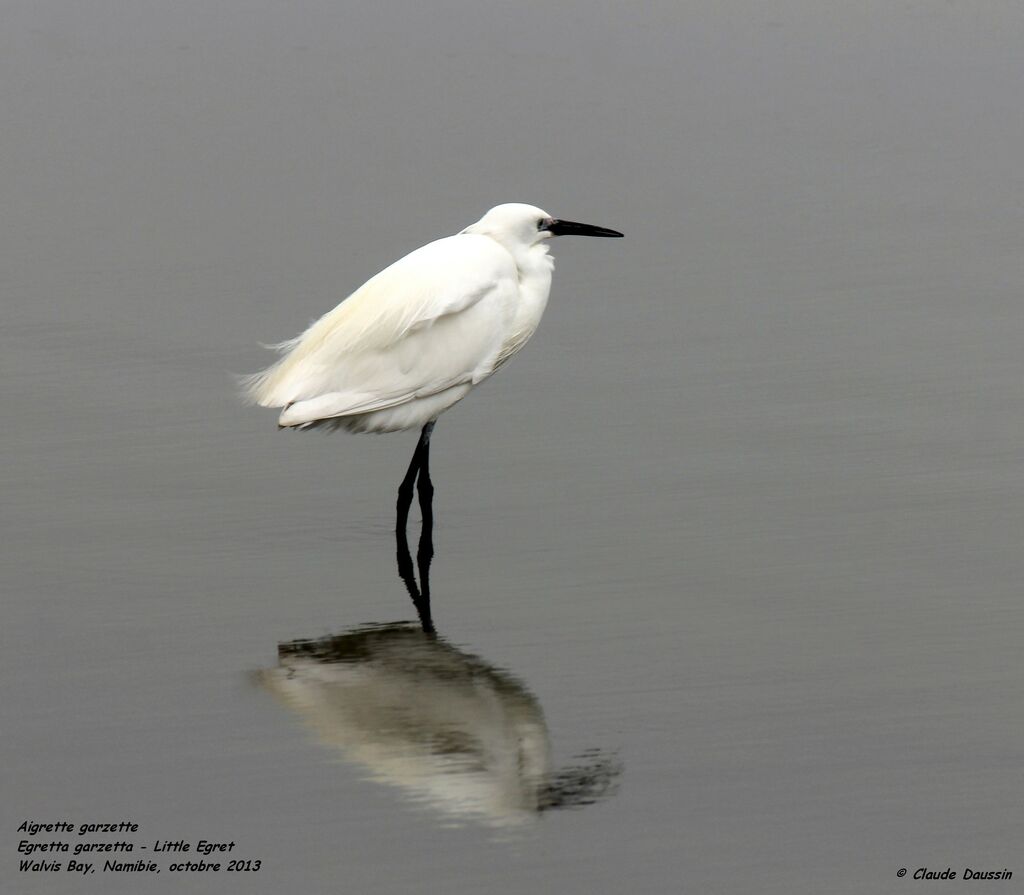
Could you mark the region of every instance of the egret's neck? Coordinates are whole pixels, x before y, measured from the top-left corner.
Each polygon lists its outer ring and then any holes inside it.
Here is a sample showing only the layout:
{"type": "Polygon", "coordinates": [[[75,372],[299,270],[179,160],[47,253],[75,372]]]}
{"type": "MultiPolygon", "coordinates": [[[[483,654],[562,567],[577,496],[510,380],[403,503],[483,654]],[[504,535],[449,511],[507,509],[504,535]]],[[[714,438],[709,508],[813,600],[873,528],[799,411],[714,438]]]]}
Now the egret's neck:
{"type": "Polygon", "coordinates": [[[506,360],[526,343],[536,330],[546,308],[550,291],[554,261],[544,244],[521,248],[518,253],[513,252],[519,276],[518,301],[514,309],[509,338],[502,350],[501,363],[506,360]]]}
{"type": "Polygon", "coordinates": [[[530,246],[517,246],[510,249],[520,273],[520,279],[536,276],[546,276],[549,283],[554,266],[554,259],[550,254],[546,242],[540,242],[530,246]]]}
{"type": "Polygon", "coordinates": [[[545,240],[530,244],[508,237],[503,233],[482,229],[478,230],[475,225],[464,232],[478,232],[495,240],[509,252],[515,263],[519,280],[518,300],[514,309],[510,339],[503,349],[501,362],[507,359],[526,342],[537,328],[546,307],[550,291],[554,262],[545,240]]]}
{"type": "Polygon", "coordinates": [[[486,236],[492,239],[508,251],[512,256],[518,269],[521,281],[525,278],[546,274],[549,280],[554,264],[554,260],[549,253],[547,241],[541,240],[530,242],[523,239],[521,235],[488,225],[485,219],[465,229],[463,233],[486,236]]]}
{"type": "Polygon", "coordinates": [[[546,305],[550,289],[554,264],[554,260],[544,242],[527,247],[518,247],[512,252],[518,272],[521,304],[526,306],[521,309],[531,318],[533,327],[538,323],[546,305]]]}

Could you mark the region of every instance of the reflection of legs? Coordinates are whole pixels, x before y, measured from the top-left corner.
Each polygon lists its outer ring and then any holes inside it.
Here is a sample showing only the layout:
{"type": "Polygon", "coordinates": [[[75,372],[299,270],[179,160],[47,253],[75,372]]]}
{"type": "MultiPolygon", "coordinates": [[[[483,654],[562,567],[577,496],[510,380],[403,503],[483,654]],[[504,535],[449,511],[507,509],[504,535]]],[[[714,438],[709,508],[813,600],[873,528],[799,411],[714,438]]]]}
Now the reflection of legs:
{"type": "Polygon", "coordinates": [[[396,522],[396,542],[398,571],[415,606],[424,631],[434,632],[430,607],[429,568],[433,555],[432,532],[433,523],[432,500],[434,491],[429,472],[429,441],[435,423],[429,422],[424,426],[406,474],[398,490],[396,522]],[[421,585],[417,586],[406,534],[407,521],[415,484],[418,491],[422,520],[421,535],[417,555],[421,585]]]}
{"type": "MultiPolygon", "coordinates": [[[[434,554],[432,539],[432,516],[425,513],[417,554],[417,560],[420,582],[420,602],[414,600],[423,630],[427,632],[434,632],[431,611],[430,577],[430,565],[434,554]]],[[[411,560],[409,564],[411,571],[411,560]]]]}
{"type": "Polygon", "coordinates": [[[429,530],[425,527],[421,538],[418,556],[421,578],[424,584],[422,592],[417,584],[412,560],[409,550],[405,529],[403,527],[396,530],[396,557],[399,575],[403,582],[417,612],[423,630],[428,633],[434,631],[431,613],[429,587],[429,558],[424,565],[422,553],[425,539],[430,541],[429,530]]]}

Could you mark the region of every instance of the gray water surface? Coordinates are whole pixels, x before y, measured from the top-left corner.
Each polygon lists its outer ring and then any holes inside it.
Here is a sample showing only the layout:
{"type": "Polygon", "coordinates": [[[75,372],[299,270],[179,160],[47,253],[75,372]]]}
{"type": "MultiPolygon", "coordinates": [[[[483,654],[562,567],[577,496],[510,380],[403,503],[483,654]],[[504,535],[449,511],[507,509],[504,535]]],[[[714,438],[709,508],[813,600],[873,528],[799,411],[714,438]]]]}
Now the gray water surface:
{"type": "Polygon", "coordinates": [[[3,892],[883,893],[904,891],[917,867],[1005,869],[1022,879],[1024,375],[1022,288],[1024,15],[1017,3],[485,3],[12,2],[0,30],[0,287],[3,297],[2,730],[3,892]],[[507,368],[441,419],[434,436],[433,638],[423,636],[395,564],[394,495],[416,437],[278,434],[273,413],[241,405],[231,377],[266,365],[263,343],[289,338],[388,262],[510,200],[626,232],[625,241],[558,239],[553,299],[536,338],[507,368]],[[135,820],[138,839],[231,839],[260,871],[211,877],[19,873],[18,824],[135,820]]]}

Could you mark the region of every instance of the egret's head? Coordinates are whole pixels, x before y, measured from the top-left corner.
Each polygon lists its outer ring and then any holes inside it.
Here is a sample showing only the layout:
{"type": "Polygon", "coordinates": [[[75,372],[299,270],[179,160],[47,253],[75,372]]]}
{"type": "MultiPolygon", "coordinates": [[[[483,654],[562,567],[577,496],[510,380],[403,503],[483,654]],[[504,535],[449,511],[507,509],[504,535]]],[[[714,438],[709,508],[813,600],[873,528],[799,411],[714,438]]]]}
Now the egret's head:
{"type": "Polygon", "coordinates": [[[558,235],[579,235],[601,237],[623,237],[621,232],[600,227],[557,219],[538,207],[517,203],[509,203],[493,207],[476,223],[467,228],[464,232],[490,236],[510,248],[515,246],[530,247],[558,235]]]}

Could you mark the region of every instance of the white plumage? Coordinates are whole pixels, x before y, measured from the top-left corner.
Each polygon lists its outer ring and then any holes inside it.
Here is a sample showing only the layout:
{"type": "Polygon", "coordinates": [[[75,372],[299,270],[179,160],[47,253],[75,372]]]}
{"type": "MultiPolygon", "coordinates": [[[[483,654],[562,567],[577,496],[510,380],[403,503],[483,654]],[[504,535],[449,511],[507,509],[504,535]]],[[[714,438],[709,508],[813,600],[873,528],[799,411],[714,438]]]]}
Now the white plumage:
{"type": "Polygon", "coordinates": [[[284,355],[276,364],[244,381],[249,397],[261,406],[282,407],[279,426],[301,428],[325,426],[359,432],[388,432],[429,424],[491,374],[529,340],[541,319],[549,295],[553,265],[546,241],[562,233],[600,236],[622,236],[615,231],[557,220],[538,208],[521,204],[498,205],[461,233],[424,245],[380,272],[295,339],[276,346],[284,355]]]}

